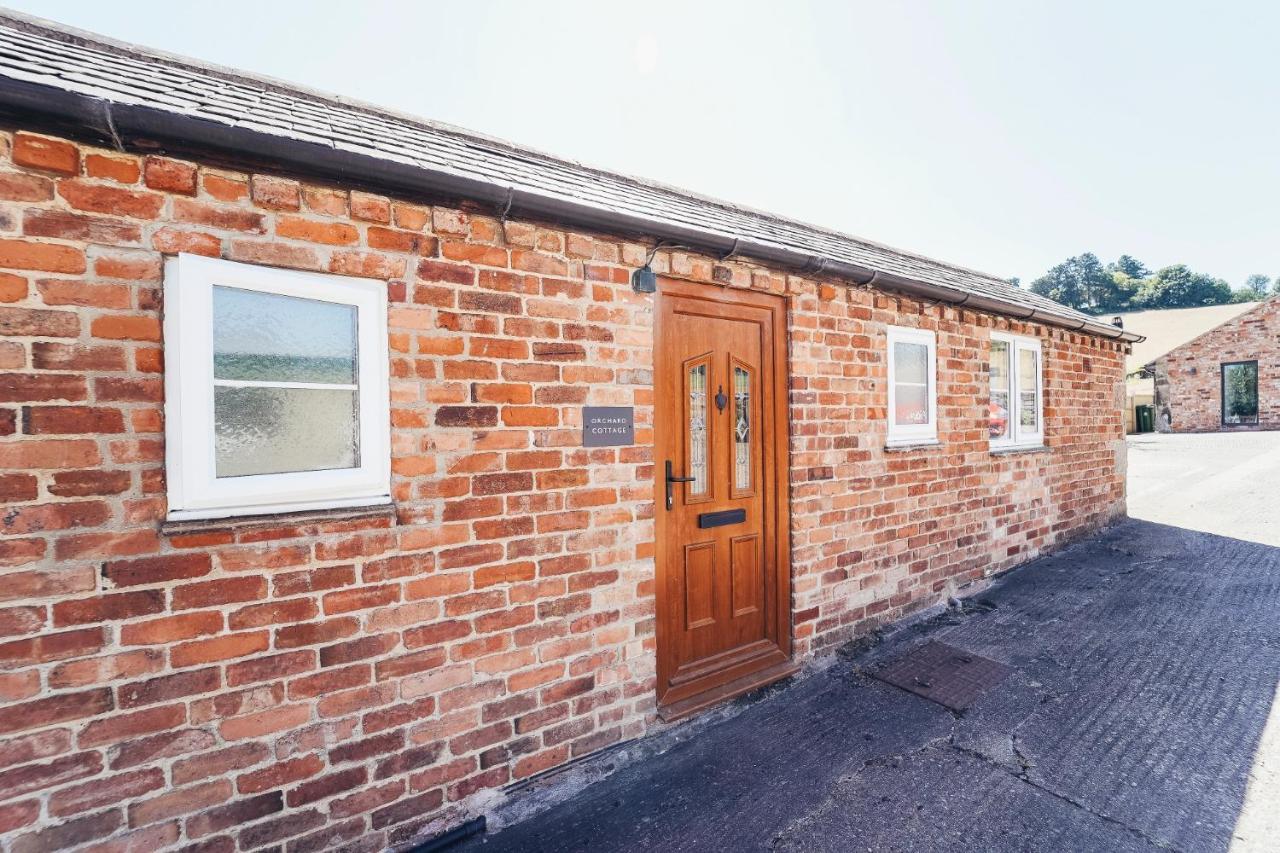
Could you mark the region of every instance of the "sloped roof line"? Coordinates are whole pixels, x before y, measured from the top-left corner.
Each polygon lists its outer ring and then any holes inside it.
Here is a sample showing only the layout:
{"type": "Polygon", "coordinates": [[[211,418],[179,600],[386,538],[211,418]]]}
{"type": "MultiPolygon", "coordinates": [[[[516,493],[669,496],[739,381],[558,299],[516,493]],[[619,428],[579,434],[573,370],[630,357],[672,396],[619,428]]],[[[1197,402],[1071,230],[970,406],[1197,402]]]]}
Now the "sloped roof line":
{"type": "Polygon", "coordinates": [[[834,274],[955,304],[1131,342],[1141,338],[998,278],[837,232],[646,180],[591,167],[480,134],[266,78],[112,40],[6,10],[0,13],[0,105],[19,115],[42,112],[61,126],[70,124],[122,145],[147,138],[262,156],[284,163],[308,166],[338,179],[353,175],[411,191],[429,191],[496,203],[574,223],[626,229],[689,242],[714,252],[738,248],[739,254],[809,269],[825,267],[834,274]]]}
{"type": "Polygon", "coordinates": [[[1259,301],[1250,308],[1232,316],[1205,330],[1194,337],[1177,344],[1160,354],[1146,361],[1142,367],[1149,368],[1156,362],[1177,350],[1191,345],[1210,335],[1222,330],[1226,326],[1244,321],[1251,316],[1269,305],[1273,300],[1280,299],[1280,296],[1273,295],[1259,301]]]}

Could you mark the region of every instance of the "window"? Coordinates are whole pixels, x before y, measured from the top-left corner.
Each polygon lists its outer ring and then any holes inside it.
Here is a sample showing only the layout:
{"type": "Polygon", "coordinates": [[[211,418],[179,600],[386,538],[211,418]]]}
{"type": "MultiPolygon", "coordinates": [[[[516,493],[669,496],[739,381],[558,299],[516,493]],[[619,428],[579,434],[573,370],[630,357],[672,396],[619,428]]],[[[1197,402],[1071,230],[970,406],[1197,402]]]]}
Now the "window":
{"type": "Polygon", "coordinates": [[[934,332],[890,326],[888,330],[888,443],[892,445],[927,443],[937,441],[936,406],[936,349],[934,332]]]}
{"type": "Polygon", "coordinates": [[[1019,337],[993,332],[990,349],[988,425],[990,442],[993,447],[1040,446],[1043,442],[1043,412],[1042,349],[1038,339],[1019,337]]]}
{"type": "Polygon", "coordinates": [[[1247,361],[1245,362],[1225,363],[1221,366],[1222,406],[1222,424],[1227,425],[1258,424],[1258,361],[1247,361]]]}
{"type": "Polygon", "coordinates": [[[389,406],[385,284],[379,281],[273,269],[181,254],[167,262],[164,281],[166,360],[166,471],[170,519],[207,518],[389,503],[389,406]]]}

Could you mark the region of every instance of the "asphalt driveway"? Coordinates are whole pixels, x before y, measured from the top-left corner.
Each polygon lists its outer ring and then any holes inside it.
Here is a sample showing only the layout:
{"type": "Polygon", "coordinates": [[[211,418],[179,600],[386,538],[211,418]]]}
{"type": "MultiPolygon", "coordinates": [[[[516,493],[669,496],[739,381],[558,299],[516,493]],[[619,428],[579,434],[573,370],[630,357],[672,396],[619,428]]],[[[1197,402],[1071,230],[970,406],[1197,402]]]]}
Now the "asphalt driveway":
{"type": "MultiPolygon", "coordinates": [[[[1137,518],[1011,573],[966,606],[905,630],[869,648],[850,649],[825,670],[740,702],[733,717],[620,750],[612,759],[620,769],[545,812],[468,844],[472,850],[1099,851],[1164,850],[1217,851],[1251,842],[1250,850],[1268,850],[1267,821],[1280,807],[1250,776],[1280,675],[1280,547],[1137,518]],[[931,638],[1009,664],[1013,673],[961,714],[871,678],[866,673],[931,638]],[[1240,819],[1248,788],[1252,802],[1253,823],[1240,819]]],[[[1199,481],[1179,479],[1186,466],[1166,464],[1194,448],[1193,442],[1162,450],[1157,437],[1135,455],[1132,476],[1155,497],[1135,500],[1135,506],[1156,517],[1174,490],[1195,501],[1199,483],[1225,470],[1209,461],[1199,481]],[[1175,481],[1157,489],[1160,467],[1175,481]]],[[[1245,515],[1251,535],[1272,529],[1270,518],[1252,508],[1245,515]]],[[[1178,520],[1206,517],[1174,501],[1178,520]]]]}

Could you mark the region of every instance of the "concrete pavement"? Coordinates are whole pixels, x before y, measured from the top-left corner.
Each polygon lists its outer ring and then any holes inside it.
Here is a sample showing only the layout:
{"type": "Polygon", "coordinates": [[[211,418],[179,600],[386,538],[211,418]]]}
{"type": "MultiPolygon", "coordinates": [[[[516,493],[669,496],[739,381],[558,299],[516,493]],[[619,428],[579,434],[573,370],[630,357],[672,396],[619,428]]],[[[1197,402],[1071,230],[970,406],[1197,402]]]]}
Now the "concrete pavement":
{"type": "MultiPolygon", "coordinates": [[[[1238,849],[1275,849],[1273,795],[1254,763],[1280,675],[1280,548],[1143,520],[1133,520],[1011,573],[965,606],[893,635],[871,648],[851,649],[827,669],[737,704],[730,718],[681,729],[607,756],[617,771],[541,814],[470,843],[470,850],[714,850],[1023,851],[1227,850],[1236,834],[1238,849]],[[1009,663],[1015,672],[961,715],[870,678],[865,671],[931,638],[1009,663]]],[[[1159,489],[1143,459],[1135,459],[1134,477],[1152,490],[1148,508],[1174,489],[1196,496],[1195,480],[1159,489]]],[[[1244,514],[1249,534],[1263,537],[1272,524],[1263,512],[1244,514]]],[[[1177,481],[1182,462],[1167,463],[1158,449],[1148,457],[1177,481]]],[[[1200,479],[1223,473],[1209,461],[1200,479]]],[[[1171,446],[1171,455],[1186,457],[1186,446],[1171,446]]]]}

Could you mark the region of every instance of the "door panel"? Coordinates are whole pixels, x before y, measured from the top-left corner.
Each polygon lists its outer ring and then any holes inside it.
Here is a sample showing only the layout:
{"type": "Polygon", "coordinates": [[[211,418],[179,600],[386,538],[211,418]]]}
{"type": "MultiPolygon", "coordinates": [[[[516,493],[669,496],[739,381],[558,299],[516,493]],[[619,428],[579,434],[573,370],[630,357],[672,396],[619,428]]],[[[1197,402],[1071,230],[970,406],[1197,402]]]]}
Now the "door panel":
{"type": "Polygon", "coordinates": [[[655,432],[658,487],[658,590],[659,702],[685,713],[790,672],[789,565],[787,552],[784,309],[781,298],[664,281],[660,290],[655,349],[655,432]]]}

